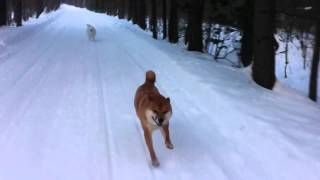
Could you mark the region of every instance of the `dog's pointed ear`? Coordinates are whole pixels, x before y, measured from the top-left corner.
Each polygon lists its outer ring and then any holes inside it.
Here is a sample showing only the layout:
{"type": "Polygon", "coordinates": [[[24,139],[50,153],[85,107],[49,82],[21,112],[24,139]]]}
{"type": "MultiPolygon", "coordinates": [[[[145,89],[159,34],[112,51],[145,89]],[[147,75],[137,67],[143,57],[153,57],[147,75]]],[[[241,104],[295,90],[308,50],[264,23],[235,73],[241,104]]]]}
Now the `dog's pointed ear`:
{"type": "Polygon", "coordinates": [[[167,102],[171,103],[170,102],[170,98],[168,97],[166,98],[167,102]]]}

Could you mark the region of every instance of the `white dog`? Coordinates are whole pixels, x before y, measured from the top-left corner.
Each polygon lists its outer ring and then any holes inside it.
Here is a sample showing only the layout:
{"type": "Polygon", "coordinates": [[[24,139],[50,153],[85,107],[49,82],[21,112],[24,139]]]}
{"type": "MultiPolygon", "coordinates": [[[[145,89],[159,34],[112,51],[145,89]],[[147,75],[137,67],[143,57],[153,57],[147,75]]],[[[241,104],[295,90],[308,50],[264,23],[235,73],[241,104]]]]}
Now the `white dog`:
{"type": "Polygon", "coordinates": [[[96,31],[95,27],[89,24],[87,24],[87,33],[89,40],[94,41],[95,41],[96,31]]]}

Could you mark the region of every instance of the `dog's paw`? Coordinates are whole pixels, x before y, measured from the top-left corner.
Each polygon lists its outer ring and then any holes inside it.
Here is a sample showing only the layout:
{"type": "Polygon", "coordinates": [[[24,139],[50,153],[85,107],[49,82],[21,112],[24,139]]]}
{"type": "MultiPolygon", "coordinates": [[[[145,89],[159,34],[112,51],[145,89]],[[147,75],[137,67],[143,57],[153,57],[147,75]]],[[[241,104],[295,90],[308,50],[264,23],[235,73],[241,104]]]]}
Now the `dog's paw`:
{"type": "Polygon", "coordinates": [[[152,160],[152,166],[157,167],[161,164],[159,162],[156,158],[156,160],[152,160]]]}
{"type": "Polygon", "coordinates": [[[171,143],[166,143],[166,147],[169,149],[174,149],[174,145],[171,143]]]}

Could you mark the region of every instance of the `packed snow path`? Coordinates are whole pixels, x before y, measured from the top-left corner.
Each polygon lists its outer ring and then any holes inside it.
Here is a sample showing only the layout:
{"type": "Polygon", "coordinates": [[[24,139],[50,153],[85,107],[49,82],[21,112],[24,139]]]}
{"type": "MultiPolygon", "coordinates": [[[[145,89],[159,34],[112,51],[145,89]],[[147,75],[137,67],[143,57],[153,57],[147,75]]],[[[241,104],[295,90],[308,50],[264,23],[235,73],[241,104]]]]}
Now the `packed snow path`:
{"type": "Polygon", "coordinates": [[[259,87],[251,81],[248,73],[223,66],[208,60],[206,56],[195,53],[189,53],[174,45],[152,39],[149,35],[126,22],[101,14],[96,14],[86,10],[64,5],[58,11],[27,23],[23,28],[0,28],[0,180],[122,180],[126,179],[197,180],[320,180],[320,111],[318,106],[304,97],[297,95],[278,84],[275,91],[269,91],[259,87]],[[162,93],[171,97],[174,115],[171,121],[171,134],[175,150],[166,149],[159,131],[154,134],[154,144],[160,163],[158,169],[151,166],[139,122],[134,112],[133,99],[136,88],[144,81],[145,70],[153,69],[158,75],[157,85],[162,93]],[[88,41],[85,31],[86,23],[95,24],[97,31],[97,42],[88,41]]]}

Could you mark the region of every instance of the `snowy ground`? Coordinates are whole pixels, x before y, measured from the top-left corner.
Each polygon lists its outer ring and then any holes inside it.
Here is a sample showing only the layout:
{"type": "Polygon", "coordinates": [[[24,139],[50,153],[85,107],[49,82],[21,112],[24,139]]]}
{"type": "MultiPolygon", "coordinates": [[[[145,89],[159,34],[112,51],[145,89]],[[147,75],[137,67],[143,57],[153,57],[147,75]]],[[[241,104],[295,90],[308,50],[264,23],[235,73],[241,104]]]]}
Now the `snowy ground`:
{"type": "Polygon", "coordinates": [[[0,180],[102,180],[121,179],[212,180],[320,180],[320,123],[319,119],[320,109],[318,105],[278,84],[275,91],[268,91],[254,84],[246,72],[223,66],[211,61],[205,55],[186,52],[177,46],[155,40],[127,22],[111,17],[64,5],[60,10],[35,20],[20,28],[0,28],[0,180]],[[158,131],[154,136],[154,145],[161,164],[157,169],[150,165],[139,122],[136,117],[133,106],[133,98],[136,87],[144,81],[144,72],[150,69],[156,71],[158,78],[157,84],[163,94],[171,97],[174,113],[171,123],[171,133],[175,149],[171,151],[166,149],[158,131]],[[86,22],[95,25],[98,31],[97,42],[88,42],[85,32],[86,22]]]}

